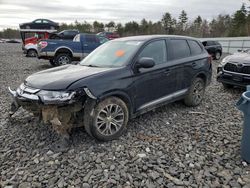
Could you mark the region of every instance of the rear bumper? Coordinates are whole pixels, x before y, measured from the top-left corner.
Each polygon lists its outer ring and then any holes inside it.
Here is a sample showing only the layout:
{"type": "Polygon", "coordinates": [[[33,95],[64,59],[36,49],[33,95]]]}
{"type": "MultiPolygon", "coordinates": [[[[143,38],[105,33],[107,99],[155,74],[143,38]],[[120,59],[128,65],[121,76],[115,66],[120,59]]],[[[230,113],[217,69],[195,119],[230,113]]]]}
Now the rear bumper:
{"type": "Polygon", "coordinates": [[[231,73],[220,71],[219,70],[217,77],[217,81],[223,83],[232,85],[240,87],[247,87],[245,86],[250,85],[250,74],[249,76],[244,74],[245,75],[231,73]]]}

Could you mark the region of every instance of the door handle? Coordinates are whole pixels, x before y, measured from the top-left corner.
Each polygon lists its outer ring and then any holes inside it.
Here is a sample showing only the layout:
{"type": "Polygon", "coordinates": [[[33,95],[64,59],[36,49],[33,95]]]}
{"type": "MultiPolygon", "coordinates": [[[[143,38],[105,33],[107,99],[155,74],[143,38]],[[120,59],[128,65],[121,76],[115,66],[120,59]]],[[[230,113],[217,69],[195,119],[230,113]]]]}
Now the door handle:
{"type": "Polygon", "coordinates": [[[86,47],[89,45],[85,44],[83,45],[86,47]]]}
{"type": "Polygon", "coordinates": [[[170,73],[170,69],[166,69],[166,71],[165,69],[163,73],[166,75],[168,75],[170,73]]]}
{"type": "Polygon", "coordinates": [[[192,64],[193,68],[194,67],[198,64],[194,62],[192,64]]]}

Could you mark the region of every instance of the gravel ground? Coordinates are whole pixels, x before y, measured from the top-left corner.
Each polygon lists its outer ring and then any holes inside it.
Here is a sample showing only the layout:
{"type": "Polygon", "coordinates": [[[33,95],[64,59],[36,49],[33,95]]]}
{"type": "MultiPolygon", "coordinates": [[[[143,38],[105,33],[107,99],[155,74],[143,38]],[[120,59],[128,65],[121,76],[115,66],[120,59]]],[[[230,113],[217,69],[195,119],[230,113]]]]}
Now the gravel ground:
{"type": "Polygon", "coordinates": [[[176,102],[140,116],[130,121],[127,130],[120,139],[104,143],[98,142],[89,137],[83,129],[75,129],[73,133],[73,144],[68,152],[61,153],[55,153],[48,148],[57,139],[56,135],[49,126],[40,125],[29,113],[21,109],[10,120],[7,118],[8,110],[11,99],[7,91],[7,86],[15,88],[30,74],[50,67],[49,62],[23,57],[20,44],[0,44],[0,107],[1,111],[0,118],[0,187],[19,187],[23,188],[34,187],[144,187],[250,187],[249,166],[240,159],[240,143],[242,127],[242,114],[235,108],[235,104],[243,91],[238,89],[225,90],[215,79],[216,67],[219,62],[214,62],[214,75],[211,85],[207,88],[205,99],[202,105],[194,108],[188,108],[181,102],[176,102]]]}

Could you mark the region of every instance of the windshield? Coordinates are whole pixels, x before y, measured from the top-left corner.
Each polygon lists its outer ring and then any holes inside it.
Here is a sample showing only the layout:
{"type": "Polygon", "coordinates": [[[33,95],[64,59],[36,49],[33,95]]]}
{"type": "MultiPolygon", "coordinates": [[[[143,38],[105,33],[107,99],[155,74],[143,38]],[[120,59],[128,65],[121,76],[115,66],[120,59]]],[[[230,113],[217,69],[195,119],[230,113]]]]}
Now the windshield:
{"type": "Polygon", "coordinates": [[[101,67],[120,67],[125,65],[126,63],[137,50],[141,45],[142,41],[109,41],[99,47],[90,54],[84,59],[80,62],[80,65],[86,66],[101,67]]]}

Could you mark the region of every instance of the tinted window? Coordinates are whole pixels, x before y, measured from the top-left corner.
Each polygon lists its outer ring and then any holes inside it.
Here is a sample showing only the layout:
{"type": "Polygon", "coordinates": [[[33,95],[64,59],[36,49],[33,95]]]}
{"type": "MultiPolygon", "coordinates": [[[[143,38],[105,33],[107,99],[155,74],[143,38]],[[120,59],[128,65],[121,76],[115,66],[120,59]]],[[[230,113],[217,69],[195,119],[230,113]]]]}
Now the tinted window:
{"type": "Polygon", "coordinates": [[[196,55],[201,54],[202,50],[202,49],[199,44],[195,41],[193,40],[189,40],[189,42],[188,40],[191,52],[192,55],[196,55]]]}
{"type": "Polygon", "coordinates": [[[99,43],[99,42],[96,36],[94,35],[86,35],[85,38],[87,43],[99,43]]]}
{"type": "Polygon", "coordinates": [[[160,41],[156,41],[152,42],[145,47],[141,52],[139,55],[139,59],[143,57],[146,57],[153,58],[156,64],[160,64],[166,62],[166,45],[164,40],[158,40],[160,41]]]}
{"type": "Polygon", "coordinates": [[[171,58],[169,59],[177,59],[184,58],[190,56],[190,49],[186,40],[182,39],[172,39],[170,40],[170,44],[171,58]]]}
{"type": "Polygon", "coordinates": [[[35,23],[42,23],[42,20],[35,20],[35,23]]]}
{"type": "Polygon", "coordinates": [[[207,41],[207,46],[211,46],[216,44],[215,43],[214,41],[207,41]]]}

